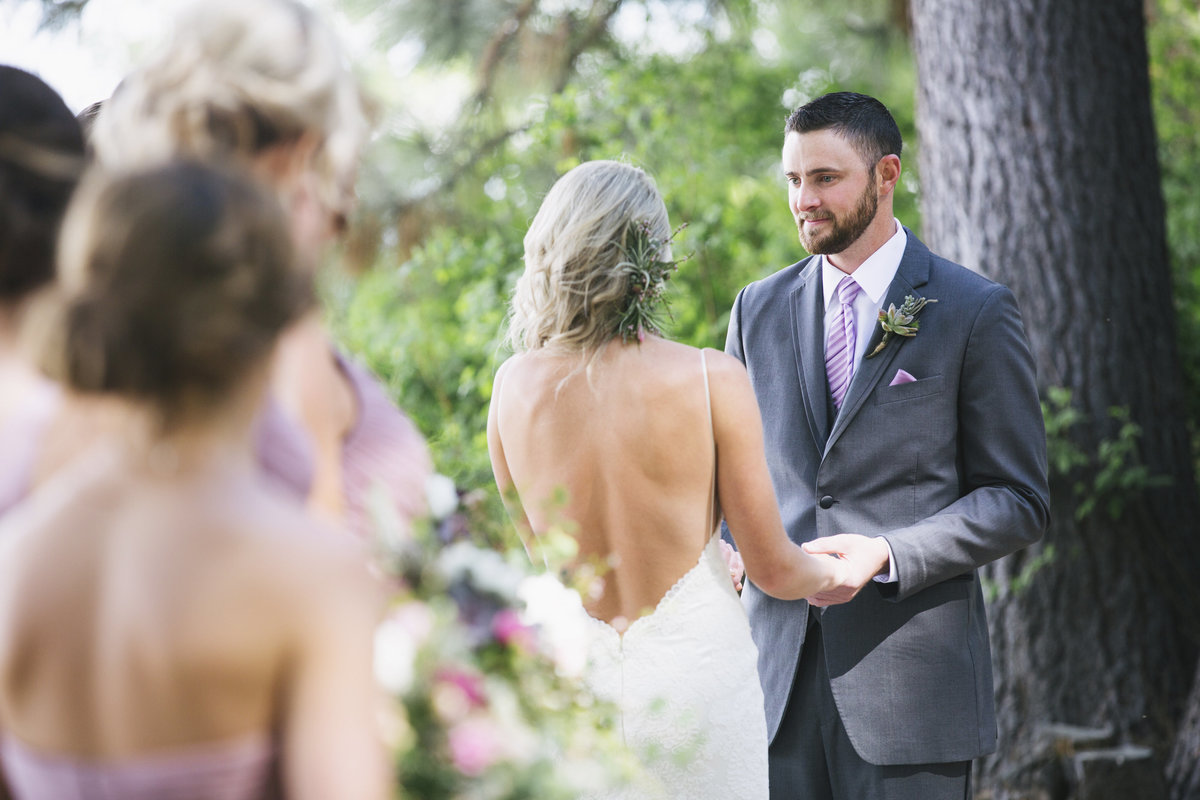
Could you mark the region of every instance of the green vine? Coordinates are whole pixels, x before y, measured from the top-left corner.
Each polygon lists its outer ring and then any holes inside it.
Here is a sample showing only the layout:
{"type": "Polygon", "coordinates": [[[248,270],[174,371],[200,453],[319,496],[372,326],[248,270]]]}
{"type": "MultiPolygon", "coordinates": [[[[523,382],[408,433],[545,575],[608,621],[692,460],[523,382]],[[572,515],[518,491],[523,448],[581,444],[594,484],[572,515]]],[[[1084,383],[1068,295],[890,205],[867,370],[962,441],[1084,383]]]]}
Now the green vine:
{"type": "MultiPolygon", "coordinates": [[[[1127,407],[1110,407],[1107,417],[1117,424],[1115,437],[1100,440],[1093,455],[1080,447],[1072,437],[1073,430],[1086,421],[1086,415],[1072,403],[1072,390],[1062,387],[1050,387],[1041,406],[1046,431],[1048,466],[1051,475],[1069,481],[1076,501],[1073,518],[1078,522],[1101,512],[1114,521],[1121,519],[1129,502],[1146,490],[1171,485],[1170,476],[1152,474],[1147,466],[1139,462],[1138,445],[1142,432],[1140,425],[1132,421],[1127,407]]],[[[1048,543],[1027,561],[1009,582],[1008,589],[1016,595],[1030,587],[1036,574],[1057,560],[1059,553],[1053,543],[1048,543]]],[[[993,601],[1000,595],[1000,586],[993,581],[985,581],[989,601],[993,601]]]]}
{"type": "Polygon", "coordinates": [[[1074,516],[1077,523],[1101,510],[1113,521],[1121,518],[1128,502],[1148,489],[1164,487],[1173,484],[1170,476],[1152,474],[1147,466],[1139,462],[1138,445],[1142,432],[1140,425],[1132,421],[1128,407],[1109,407],[1108,416],[1118,425],[1115,437],[1101,440],[1094,455],[1084,452],[1071,438],[1072,429],[1084,421],[1084,416],[1072,403],[1072,391],[1062,387],[1051,387],[1042,405],[1047,437],[1047,453],[1051,474],[1070,480],[1083,467],[1094,466],[1094,473],[1090,481],[1076,476],[1071,486],[1077,501],[1074,516]]]}

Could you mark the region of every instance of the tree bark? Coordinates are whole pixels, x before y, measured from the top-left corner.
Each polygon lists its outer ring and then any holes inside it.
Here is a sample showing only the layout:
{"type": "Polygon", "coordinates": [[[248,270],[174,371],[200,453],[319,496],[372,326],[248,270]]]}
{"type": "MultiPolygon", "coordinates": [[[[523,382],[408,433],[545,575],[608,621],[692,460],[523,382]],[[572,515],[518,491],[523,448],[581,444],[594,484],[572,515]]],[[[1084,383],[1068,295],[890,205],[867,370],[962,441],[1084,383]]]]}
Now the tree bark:
{"type": "MultiPolygon", "coordinates": [[[[1049,387],[1067,387],[1082,421],[1069,429],[1070,444],[1090,457],[1066,475],[1052,475],[1053,522],[1044,542],[987,568],[995,593],[989,606],[1001,738],[998,752],[978,766],[979,798],[1071,798],[1097,795],[1083,775],[1107,747],[1118,761],[1161,774],[1180,723],[1196,661],[1200,558],[1196,521],[1200,510],[1184,414],[1145,43],[1143,0],[912,0],[912,25],[918,72],[917,116],[924,232],[932,249],[1011,287],[1021,304],[1044,395],[1049,387]],[[1112,407],[1124,408],[1142,433],[1126,456],[1104,455],[1122,437],[1112,407]],[[1090,493],[1100,501],[1092,512],[1077,520],[1080,501],[1090,493]],[[1157,488],[1138,478],[1137,466],[1171,483],[1157,488]],[[1079,748],[1092,748],[1093,755],[1082,760],[1079,748]],[[1104,483],[1123,476],[1131,485],[1104,483]]],[[[1166,795],[1163,787],[1143,784],[1140,800],[1166,795]]]]}
{"type": "Polygon", "coordinates": [[[1192,691],[1187,707],[1186,713],[1175,741],[1171,758],[1168,764],[1167,776],[1170,783],[1172,800],[1200,800],[1200,665],[1193,679],[1192,691]]]}

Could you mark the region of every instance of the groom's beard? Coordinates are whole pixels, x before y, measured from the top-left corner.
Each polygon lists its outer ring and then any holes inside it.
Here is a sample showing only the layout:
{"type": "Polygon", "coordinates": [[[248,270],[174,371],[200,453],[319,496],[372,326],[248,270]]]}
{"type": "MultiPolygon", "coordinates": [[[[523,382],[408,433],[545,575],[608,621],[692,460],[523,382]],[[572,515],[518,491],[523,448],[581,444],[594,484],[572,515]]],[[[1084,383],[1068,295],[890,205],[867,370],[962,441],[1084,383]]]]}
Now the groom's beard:
{"type": "Polygon", "coordinates": [[[876,215],[879,201],[875,188],[874,174],[872,170],[868,184],[858,203],[848,217],[840,218],[828,213],[832,223],[824,234],[812,235],[808,234],[803,223],[805,219],[826,218],[818,215],[828,212],[820,212],[816,215],[802,216],[798,222],[799,237],[803,246],[811,255],[824,254],[838,254],[850,247],[867,229],[876,215]]]}

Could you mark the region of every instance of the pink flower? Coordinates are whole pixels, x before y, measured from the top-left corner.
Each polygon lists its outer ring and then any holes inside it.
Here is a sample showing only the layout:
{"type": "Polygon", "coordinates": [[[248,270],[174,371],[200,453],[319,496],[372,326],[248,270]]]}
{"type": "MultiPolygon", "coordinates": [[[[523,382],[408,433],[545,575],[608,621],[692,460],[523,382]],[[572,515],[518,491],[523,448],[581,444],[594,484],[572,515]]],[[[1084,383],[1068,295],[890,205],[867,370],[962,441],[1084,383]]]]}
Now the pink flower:
{"type": "Polygon", "coordinates": [[[479,707],[486,703],[486,696],[484,692],[482,677],[476,673],[453,667],[444,667],[438,670],[436,677],[437,682],[451,685],[459,689],[468,700],[472,706],[479,707]]]}
{"type": "Polygon", "coordinates": [[[513,609],[502,609],[493,617],[492,626],[493,634],[500,643],[507,646],[512,646],[524,652],[530,652],[534,649],[535,638],[533,629],[521,622],[519,615],[513,609]]]}
{"type": "Polygon", "coordinates": [[[410,634],[418,646],[422,645],[432,633],[436,623],[433,612],[425,603],[418,601],[410,601],[398,606],[391,611],[388,617],[410,634]]]}
{"type": "Polygon", "coordinates": [[[459,771],[468,776],[478,776],[499,759],[503,753],[503,740],[497,728],[487,719],[471,717],[453,726],[448,733],[448,744],[452,762],[459,771]]]}

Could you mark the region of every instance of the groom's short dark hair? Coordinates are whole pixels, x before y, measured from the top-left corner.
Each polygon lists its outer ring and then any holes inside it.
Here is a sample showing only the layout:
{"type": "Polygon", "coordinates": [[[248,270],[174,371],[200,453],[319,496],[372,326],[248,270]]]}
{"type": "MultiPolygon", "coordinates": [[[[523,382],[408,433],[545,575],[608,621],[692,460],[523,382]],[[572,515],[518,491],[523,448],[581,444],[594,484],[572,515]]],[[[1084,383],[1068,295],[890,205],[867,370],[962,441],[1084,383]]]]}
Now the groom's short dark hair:
{"type": "Polygon", "coordinates": [[[785,126],[785,136],[791,132],[804,133],[830,129],[847,138],[864,158],[871,169],[883,157],[890,154],[901,155],[902,139],[898,126],[888,109],[874,97],[854,92],[836,92],[823,95],[795,109],[788,117],[785,126]]]}

